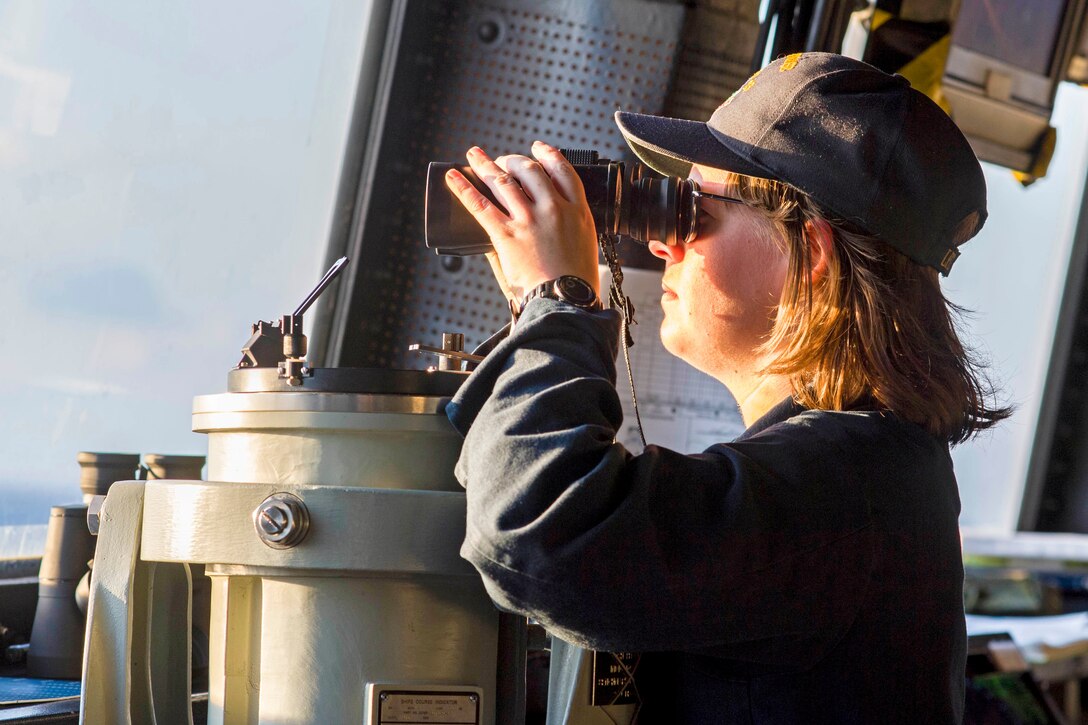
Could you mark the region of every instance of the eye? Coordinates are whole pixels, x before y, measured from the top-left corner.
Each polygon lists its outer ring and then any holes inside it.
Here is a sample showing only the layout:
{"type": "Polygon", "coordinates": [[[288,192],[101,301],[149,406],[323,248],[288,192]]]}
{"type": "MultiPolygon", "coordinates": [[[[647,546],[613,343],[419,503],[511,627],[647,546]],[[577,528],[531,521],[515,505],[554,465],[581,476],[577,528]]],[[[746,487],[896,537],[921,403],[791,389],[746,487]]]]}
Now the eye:
{"type": "Polygon", "coordinates": [[[721,218],[721,212],[714,208],[714,204],[712,200],[704,199],[697,199],[698,210],[695,222],[695,238],[701,237],[719,225],[721,218]]]}

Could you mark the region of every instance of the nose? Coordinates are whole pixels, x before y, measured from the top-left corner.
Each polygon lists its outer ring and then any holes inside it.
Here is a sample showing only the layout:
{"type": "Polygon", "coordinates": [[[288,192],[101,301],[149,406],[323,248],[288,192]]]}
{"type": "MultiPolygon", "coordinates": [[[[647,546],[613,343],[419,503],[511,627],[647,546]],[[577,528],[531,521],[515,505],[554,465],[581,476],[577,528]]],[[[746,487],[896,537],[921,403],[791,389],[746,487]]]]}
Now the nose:
{"type": "Polygon", "coordinates": [[[658,241],[650,241],[648,244],[649,251],[655,256],[664,260],[669,264],[678,262],[683,258],[684,252],[684,244],[668,245],[658,241]]]}

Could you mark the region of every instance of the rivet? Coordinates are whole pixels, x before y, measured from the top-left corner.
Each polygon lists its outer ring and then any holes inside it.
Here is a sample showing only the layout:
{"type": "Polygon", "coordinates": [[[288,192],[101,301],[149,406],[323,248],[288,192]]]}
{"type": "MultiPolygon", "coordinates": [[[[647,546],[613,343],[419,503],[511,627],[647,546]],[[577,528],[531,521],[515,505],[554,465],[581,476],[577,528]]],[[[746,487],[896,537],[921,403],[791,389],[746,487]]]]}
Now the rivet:
{"type": "Polygon", "coordinates": [[[477,29],[478,38],[483,42],[489,44],[498,40],[500,33],[499,24],[492,20],[486,20],[479,25],[477,29]]]}

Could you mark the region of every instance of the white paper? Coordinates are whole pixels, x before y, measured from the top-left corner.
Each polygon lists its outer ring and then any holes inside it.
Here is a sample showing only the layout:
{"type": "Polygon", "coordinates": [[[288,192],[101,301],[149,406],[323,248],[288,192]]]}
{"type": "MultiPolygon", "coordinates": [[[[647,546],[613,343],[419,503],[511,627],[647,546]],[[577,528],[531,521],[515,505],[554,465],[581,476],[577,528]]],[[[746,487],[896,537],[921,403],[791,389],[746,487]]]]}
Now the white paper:
{"type": "Polygon", "coordinates": [[[963,551],[965,556],[981,556],[1020,560],[1035,560],[1061,562],[1065,564],[1076,562],[1088,564],[1088,535],[1063,533],[1035,532],[1019,532],[1007,533],[981,530],[964,527],[961,532],[963,551]]]}
{"type": "Polygon", "coordinates": [[[967,634],[972,635],[1007,633],[1024,652],[1028,659],[1037,662],[1049,661],[1062,654],[1067,656],[1088,650],[1088,611],[1065,615],[1030,617],[1000,617],[967,614],[967,634]]]}

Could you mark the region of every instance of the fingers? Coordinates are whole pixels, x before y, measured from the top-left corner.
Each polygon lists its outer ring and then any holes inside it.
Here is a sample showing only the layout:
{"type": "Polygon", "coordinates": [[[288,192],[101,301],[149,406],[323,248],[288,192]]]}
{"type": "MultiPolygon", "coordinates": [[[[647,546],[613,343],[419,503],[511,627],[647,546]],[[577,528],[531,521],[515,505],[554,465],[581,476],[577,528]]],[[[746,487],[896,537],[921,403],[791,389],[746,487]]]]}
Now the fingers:
{"type": "Polygon", "coordinates": [[[445,176],[445,180],[448,187],[457,197],[462,204],[492,238],[501,233],[505,224],[509,221],[509,217],[483,194],[475,188],[461,172],[455,169],[450,169],[445,176]]]}
{"type": "Polygon", "coordinates": [[[553,185],[567,201],[581,204],[585,202],[585,194],[583,185],[580,178],[572,166],[558,149],[541,141],[535,141],[532,146],[532,152],[550,178],[553,185]]]}
{"type": "Polygon", "coordinates": [[[534,160],[524,156],[502,156],[494,160],[476,146],[466,154],[473,172],[486,187],[483,192],[472,186],[463,174],[450,170],[446,177],[447,185],[487,232],[495,251],[488,259],[506,297],[517,300],[541,281],[571,274],[590,281],[597,278],[597,243],[592,214],[586,202],[583,187],[572,166],[551,146],[537,142],[533,149],[534,160]]]}
{"type": "MultiPolygon", "coordinates": [[[[476,176],[487,185],[499,203],[509,210],[511,217],[533,214],[534,205],[549,205],[557,196],[563,201],[581,204],[585,202],[585,195],[582,183],[574,169],[557,148],[536,140],[532,151],[537,160],[518,155],[504,155],[493,160],[477,146],[472,148],[465,154],[476,176]]],[[[480,206],[478,199],[472,199],[480,206]]]]}
{"type": "Polygon", "coordinates": [[[499,157],[494,162],[517,179],[529,199],[539,205],[546,204],[560,196],[545,169],[537,161],[521,155],[509,155],[499,157]]]}
{"type": "Polygon", "coordinates": [[[486,184],[494,194],[496,198],[510,213],[511,217],[524,216],[531,211],[532,201],[523,190],[518,178],[499,165],[478,147],[472,147],[465,155],[478,178],[486,184]]]}

